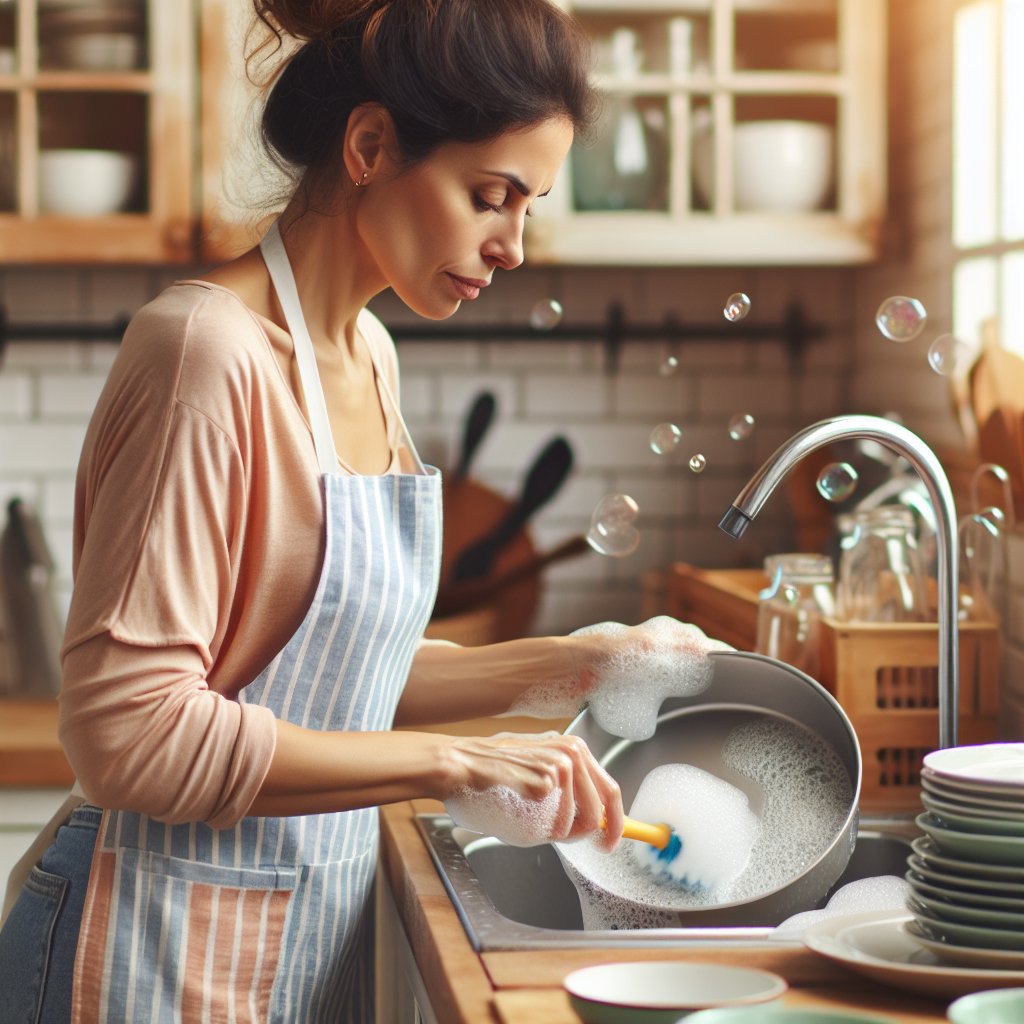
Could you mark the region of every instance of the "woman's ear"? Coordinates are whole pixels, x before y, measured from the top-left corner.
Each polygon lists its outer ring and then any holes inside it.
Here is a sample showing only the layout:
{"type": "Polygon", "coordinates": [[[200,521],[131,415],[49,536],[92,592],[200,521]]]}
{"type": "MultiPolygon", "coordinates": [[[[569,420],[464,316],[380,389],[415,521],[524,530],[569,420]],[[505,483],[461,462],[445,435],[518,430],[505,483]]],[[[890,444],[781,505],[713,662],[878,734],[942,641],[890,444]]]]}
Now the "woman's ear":
{"type": "Polygon", "coordinates": [[[365,103],[356,107],[349,116],[343,147],[343,160],[353,183],[357,186],[365,186],[382,173],[392,161],[389,155],[394,152],[395,134],[393,122],[387,110],[381,105],[374,103],[365,103]]]}

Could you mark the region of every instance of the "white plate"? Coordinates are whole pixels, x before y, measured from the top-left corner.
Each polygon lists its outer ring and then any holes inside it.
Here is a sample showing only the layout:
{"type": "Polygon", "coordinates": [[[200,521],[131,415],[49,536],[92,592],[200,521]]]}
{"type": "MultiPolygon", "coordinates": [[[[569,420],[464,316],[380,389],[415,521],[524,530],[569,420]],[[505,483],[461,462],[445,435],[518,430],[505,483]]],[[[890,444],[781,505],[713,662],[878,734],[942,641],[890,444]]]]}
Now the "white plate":
{"type": "Polygon", "coordinates": [[[942,812],[969,817],[973,817],[997,823],[1001,822],[1024,825],[1024,811],[997,809],[969,802],[951,799],[946,793],[938,795],[931,791],[926,791],[921,794],[922,804],[928,809],[938,813],[942,812]]]}
{"type": "Polygon", "coordinates": [[[1024,985],[1024,970],[996,970],[949,965],[903,930],[903,925],[914,918],[906,911],[878,911],[828,919],[811,926],[804,933],[804,942],[807,947],[855,972],[897,988],[937,998],[949,998],[975,991],[1024,985]]]}
{"type": "Polygon", "coordinates": [[[953,964],[981,969],[1019,972],[1024,971],[1024,954],[1017,951],[998,950],[973,947],[955,946],[936,941],[925,935],[916,921],[912,920],[904,923],[903,930],[915,941],[941,959],[953,964]]]}
{"type": "Polygon", "coordinates": [[[925,791],[941,798],[1002,811],[1018,812],[1024,803],[1024,798],[1015,790],[1008,790],[1003,788],[962,783],[954,783],[939,776],[921,771],[920,780],[925,791]]]}
{"type": "Polygon", "coordinates": [[[924,767],[942,777],[958,782],[978,783],[990,785],[1016,787],[1024,790],[1024,743],[994,743],[982,745],[954,747],[933,751],[924,757],[924,767]]]}

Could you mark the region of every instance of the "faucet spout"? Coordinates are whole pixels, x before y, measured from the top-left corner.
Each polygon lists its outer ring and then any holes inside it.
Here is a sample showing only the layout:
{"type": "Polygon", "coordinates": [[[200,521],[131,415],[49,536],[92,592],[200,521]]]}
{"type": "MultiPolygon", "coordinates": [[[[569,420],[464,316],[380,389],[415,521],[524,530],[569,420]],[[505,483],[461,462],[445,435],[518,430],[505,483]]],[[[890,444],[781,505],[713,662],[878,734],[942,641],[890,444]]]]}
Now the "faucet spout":
{"type": "Polygon", "coordinates": [[[816,449],[838,441],[865,439],[874,440],[907,459],[925,483],[934,510],[936,523],[939,652],[938,656],[939,744],[941,748],[956,746],[958,741],[959,679],[958,630],[958,536],[955,503],[945,472],[934,453],[916,434],[890,420],[864,415],[849,415],[824,420],[803,429],[787,441],[765,462],[739,494],[719,524],[721,529],[734,538],[739,538],[787,473],[802,459],[816,449]]]}

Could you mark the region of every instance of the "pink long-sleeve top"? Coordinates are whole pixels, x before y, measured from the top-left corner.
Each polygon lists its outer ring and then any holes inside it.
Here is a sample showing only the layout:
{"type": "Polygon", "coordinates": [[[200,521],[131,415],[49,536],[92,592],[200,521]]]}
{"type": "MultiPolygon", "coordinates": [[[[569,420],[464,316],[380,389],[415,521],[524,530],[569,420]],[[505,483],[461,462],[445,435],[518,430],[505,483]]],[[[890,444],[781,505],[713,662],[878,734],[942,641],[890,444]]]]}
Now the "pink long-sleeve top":
{"type": "MultiPolygon", "coordinates": [[[[74,544],[74,590],[64,640],[59,737],[87,797],[99,806],[139,811],[166,822],[204,821],[217,828],[230,828],[247,812],[269,769],[277,735],[272,711],[237,702],[237,693],[264,669],[300,625],[317,586],[323,554],[324,520],[319,472],[290,336],[222,286],[187,280],[168,289],[133,317],[88,428],[76,481],[74,544]]],[[[357,322],[397,398],[397,359],[389,334],[366,310],[357,322]]],[[[383,403],[393,450],[398,417],[383,403]]]]}

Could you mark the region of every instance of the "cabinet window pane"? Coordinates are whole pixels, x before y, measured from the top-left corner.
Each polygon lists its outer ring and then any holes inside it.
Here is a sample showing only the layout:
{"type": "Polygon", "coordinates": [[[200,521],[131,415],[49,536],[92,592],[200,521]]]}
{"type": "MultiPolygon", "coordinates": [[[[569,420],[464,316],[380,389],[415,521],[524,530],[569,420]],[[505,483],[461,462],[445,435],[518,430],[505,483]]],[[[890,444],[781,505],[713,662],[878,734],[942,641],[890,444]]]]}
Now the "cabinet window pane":
{"type": "Polygon", "coordinates": [[[997,314],[997,261],[993,256],[961,260],[955,267],[953,279],[953,320],[954,334],[978,351],[981,343],[981,326],[984,320],[997,314]]]}
{"type": "Polygon", "coordinates": [[[954,28],[954,88],[953,107],[954,163],[953,185],[954,193],[953,235],[955,244],[963,248],[995,241],[997,218],[997,70],[998,4],[992,0],[985,0],[961,8],[956,14],[954,28]]]}
{"type": "Polygon", "coordinates": [[[1008,240],[1024,239],[1024,0],[1004,0],[1002,35],[1003,58],[1002,119],[1002,236],[1008,240]]]}
{"type": "Polygon", "coordinates": [[[1000,326],[1002,347],[1024,356],[1024,309],[1021,302],[1024,297],[1024,251],[1015,251],[1005,255],[1002,260],[1000,288],[1000,326]]]}

